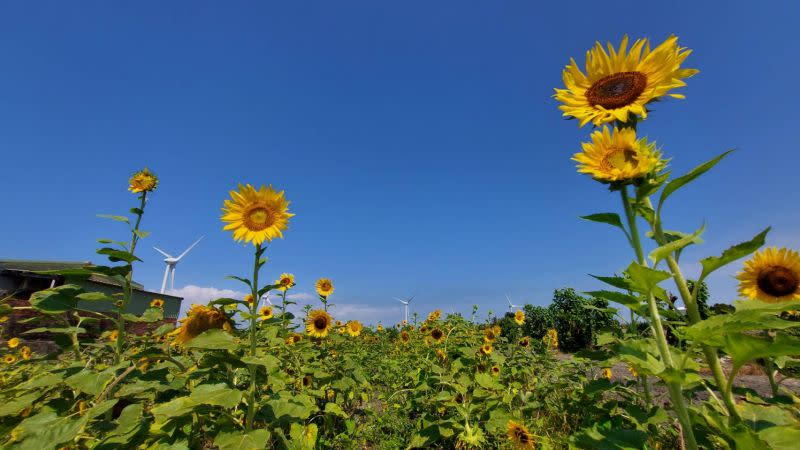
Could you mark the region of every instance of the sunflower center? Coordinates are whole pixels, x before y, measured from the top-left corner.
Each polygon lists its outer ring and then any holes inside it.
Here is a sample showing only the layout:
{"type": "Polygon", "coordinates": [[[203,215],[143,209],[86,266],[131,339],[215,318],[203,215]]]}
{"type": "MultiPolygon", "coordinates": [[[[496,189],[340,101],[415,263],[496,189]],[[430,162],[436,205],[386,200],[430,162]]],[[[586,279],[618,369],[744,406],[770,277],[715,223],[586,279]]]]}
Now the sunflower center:
{"type": "Polygon", "coordinates": [[[323,317],[319,317],[314,320],[314,327],[319,330],[324,330],[327,326],[327,320],[323,317]]]}
{"type": "Polygon", "coordinates": [[[600,162],[601,167],[606,171],[610,171],[614,169],[621,171],[635,169],[638,165],[639,162],[637,152],[628,148],[610,148],[600,162]]]}
{"type": "Polygon", "coordinates": [[[639,97],[646,87],[647,83],[647,76],[640,72],[620,72],[602,78],[595,82],[586,92],[586,97],[589,103],[593,106],[601,106],[607,109],[613,109],[623,107],[632,103],[639,97]]]}
{"type": "Polygon", "coordinates": [[[775,297],[780,297],[792,294],[796,292],[800,286],[800,280],[798,274],[784,267],[778,266],[773,266],[760,273],[757,279],[757,286],[764,292],[775,297]]]}
{"type": "Polygon", "coordinates": [[[331,286],[331,283],[326,282],[322,282],[320,286],[321,290],[326,291],[330,290],[331,286]]]}
{"type": "Polygon", "coordinates": [[[518,441],[522,444],[528,444],[529,442],[529,437],[525,431],[519,428],[515,430],[515,434],[518,441]]]}
{"type": "Polygon", "coordinates": [[[275,221],[275,214],[272,209],[263,204],[256,204],[249,209],[243,216],[244,225],[251,231],[261,231],[273,225],[275,221]]]}

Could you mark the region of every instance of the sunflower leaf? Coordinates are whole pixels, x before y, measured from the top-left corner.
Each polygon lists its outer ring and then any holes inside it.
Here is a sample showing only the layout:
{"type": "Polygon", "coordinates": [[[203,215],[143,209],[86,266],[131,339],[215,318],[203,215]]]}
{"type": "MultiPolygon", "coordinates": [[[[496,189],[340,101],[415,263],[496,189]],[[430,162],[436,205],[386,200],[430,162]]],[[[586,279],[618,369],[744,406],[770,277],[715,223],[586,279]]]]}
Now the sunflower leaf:
{"type": "Polygon", "coordinates": [[[694,168],[687,174],[672,180],[665,186],[659,199],[658,210],[660,211],[667,198],[676,191],[685,185],[691,182],[712,168],[721,160],[734,150],[728,150],[720,155],[694,168]]]}
{"type": "Polygon", "coordinates": [[[701,260],[702,270],[700,280],[704,279],[714,271],[734,261],[750,254],[759,248],[764,245],[766,236],[772,227],[768,227],[749,241],[737,244],[727,249],[718,257],[708,257],[701,260]]]}
{"type": "Polygon", "coordinates": [[[653,261],[654,265],[674,253],[677,255],[684,247],[694,243],[701,243],[700,235],[702,234],[705,228],[705,223],[696,231],[690,235],[685,235],[676,239],[677,235],[671,235],[670,239],[674,239],[653,250],[649,255],[649,259],[653,261]]]}
{"type": "Polygon", "coordinates": [[[580,216],[581,219],[600,223],[605,223],[619,228],[626,232],[619,215],[615,213],[598,213],[585,216],[580,216]]]}

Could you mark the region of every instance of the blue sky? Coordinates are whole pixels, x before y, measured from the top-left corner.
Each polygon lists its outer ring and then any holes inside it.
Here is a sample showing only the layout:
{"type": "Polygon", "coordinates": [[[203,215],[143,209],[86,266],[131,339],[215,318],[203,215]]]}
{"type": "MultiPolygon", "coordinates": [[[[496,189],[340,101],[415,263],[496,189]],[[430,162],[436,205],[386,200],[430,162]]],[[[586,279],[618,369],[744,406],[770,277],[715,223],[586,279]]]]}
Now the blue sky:
{"type": "MultiPolygon", "coordinates": [[[[516,301],[547,305],[555,288],[569,286],[585,291],[599,287],[587,274],[611,274],[627,266],[632,256],[622,236],[612,228],[577,220],[580,215],[618,209],[618,198],[587,177],[578,175],[570,158],[591,131],[561,117],[551,93],[571,55],[580,60],[595,40],[618,42],[624,34],[661,41],[674,32],[694,52],[687,65],[701,70],[683,91],[688,99],[661,102],[639,131],[657,141],[679,174],[729,148],[739,149],[703,179],[673,197],[665,211],[668,228],[690,231],[707,221],[706,244],[686,252],[682,263],[691,278],[698,261],[773,225],[770,244],[798,247],[797,168],[800,161],[797,140],[798,7],[795,2],[675,2],[598,7],[597,2],[350,2],[55,2],[7,2],[0,7],[0,87],[0,146],[3,155],[4,219],[0,224],[0,257],[99,261],[94,240],[100,237],[122,238],[124,230],[94,214],[125,212],[136,200],[125,190],[128,174],[146,164],[163,179],[149,205],[143,226],[153,234],[143,242],[136,278],[152,289],[159,288],[164,267],[152,245],[177,253],[202,234],[207,238],[177,267],[176,286],[199,298],[217,289],[241,289],[223,277],[249,271],[252,249],[233,242],[219,221],[221,203],[236,182],[271,183],[286,191],[296,215],[284,240],[273,242],[263,277],[271,279],[286,270],[297,274],[297,293],[312,293],[314,279],[326,275],[334,279],[339,314],[372,322],[398,320],[402,311],[392,297],[416,295],[416,309],[426,313],[435,307],[467,311],[474,302],[496,311],[504,309],[506,292],[516,301]]],[[[732,301],[738,263],[711,277],[712,301],[732,301]]]]}

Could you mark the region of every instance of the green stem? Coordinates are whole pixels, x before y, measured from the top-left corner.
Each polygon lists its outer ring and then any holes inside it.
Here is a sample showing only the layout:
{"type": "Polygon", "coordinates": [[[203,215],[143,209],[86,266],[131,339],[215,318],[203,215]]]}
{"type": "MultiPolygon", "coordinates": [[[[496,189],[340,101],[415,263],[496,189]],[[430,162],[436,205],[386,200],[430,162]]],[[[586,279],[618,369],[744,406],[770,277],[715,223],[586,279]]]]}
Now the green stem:
{"type": "MultiPolygon", "coordinates": [[[[260,243],[256,247],[254,262],[252,283],[251,288],[251,293],[253,300],[250,305],[250,356],[255,358],[256,348],[256,309],[259,303],[258,282],[258,278],[260,267],[260,260],[262,253],[262,248],[260,243]]],[[[256,381],[257,369],[257,365],[249,365],[250,377],[250,384],[246,429],[248,431],[252,430],[255,413],[256,381]]]]}
{"type": "MultiPolygon", "coordinates": [[[[126,312],[132,293],[133,261],[128,264],[128,269],[123,287],[123,297],[117,321],[117,330],[118,334],[115,355],[115,365],[120,362],[126,338],[125,334],[126,330],[125,324],[125,320],[122,314],[126,312]]],[[[133,256],[139,237],[137,233],[144,213],[146,202],[147,190],[140,195],[140,204],[138,209],[136,222],[132,230],[132,234],[129,252],[133,256]]]]}
{"type": "Polygon", "coordinates": [[[281,310],[282,328],[285,334],[286,333],[288,332],[288,324],[286,314],[287,306],[286,301],[286,297],[288,289],[284,289],[282,295],[282,305],[281,310]]]}
{"type": "MultiPolygon", "coordinates": [[[[682,431],[687,447],[691,450],[698,449],[682,391],[681,382],[668,382],[667,387],[675,410],[682,427],[682,431]]],[[[671,369],[675,367],[664,332],[655,298],[652,293],[648,293],[647,300],[650,316],[651,326],[654,332],[656,344],[665,367],[671,369]]],[[[620,190],[624,209],[638,263],[643,266],[647,266],[636,222],[636,216],[629,201],[627,185],[620,190]]]]}

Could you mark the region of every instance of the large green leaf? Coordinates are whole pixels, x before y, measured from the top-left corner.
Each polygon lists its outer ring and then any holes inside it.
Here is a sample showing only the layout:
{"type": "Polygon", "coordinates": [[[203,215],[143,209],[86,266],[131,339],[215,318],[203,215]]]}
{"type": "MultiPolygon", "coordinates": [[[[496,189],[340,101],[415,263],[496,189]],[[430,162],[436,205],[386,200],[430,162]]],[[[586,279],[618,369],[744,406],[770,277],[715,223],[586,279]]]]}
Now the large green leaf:
{"type": "Polygon", "coordinates": [[[22,450],[38,450],[56,448],[61,444],[72,440],[81,432],[89,420],[88,416],[59,417],[52,409],[46,408],[40,413],[25,419],[17,426],[15,433],[18,442],[11,448],[22,450]]]}
{"type": "Polygon", "coordinates": [[[45,313],[62,313],[74,309],[77,305],[76,295],[82,292],[82,287],[72,284],[66,284],[64,285],[36,292],[31,295],[30,300],[31,306],[35,309],[45,313]]]}
{"type": "Polygon", "coordinates": [[[105,293],[99,292],[88,292],[86,293],[82,293],[76,296],[79,300],[92,302],[97,301],[105,301],[114,303],[117,299],[105,293]]]}
{"type": "Polygon", "coordinates": [[[700,279],[704,279],[710,274],[721,267],[750,254],[759,248],[764,245],[766,236],[772,227],[768,227],[752,239],[748,241],[738,244],[727,249],[719,257],[708,257],[701,260],[702,271],[700,279]]]}
{"type": "Polygon", "coordinates": [[[659,212],[668,197],[680,188],[697,178],[712,168],[721,160],[734,150],[730,150],[694,168],[687,174],[672,180],[664,187],[658,205],[659,212]]]}
{"type": "Polygon", "coordinates": [[[162,423],[173,417],[178,417],[190,413],[199,404],[188,397],[178,397],[167,402],[159,404],[152,408],[151,412],[157,423],[162,423]]]}
{"type": "Polygon", "coordinates": [[[619,228],[624,231],[626,231],[618,214],[614,213],[598,213],[585,216],[579,217],[584,220],[608,224],[619,228]]]}
{"type": "Polygon", "coordinates": [[[318,411],[314,401],[307,396],[302,394],[298,395],[292,395],[282,393],[278,397],[267,402],[268,407],[271,409],[275,419],[279,421],[301,421],[305,420],[313,413],[318,411]]]}
{"type": "Polygon", "coordinates": [[[67,385],[76,390],[87,393],[91,395],[96,396],[100,394],[108,383],[115,377],[115,373],[114,369],[108,369],[99,373],[94,372],[87,368],[65,379],[64,381],[67,385]]]}
{"type": "Polygon", "coordinates": [[[190,399],[197,404],[204,404],[220,406],[227,408],[232,408],[238,405],[241,400],[242,395],[241,391],[227,387],[227,385],[222,383],[218,384],[203,384],[195,388],[190,395],[190,399]]]}
{"type": "Polygon", "coordinates": [[[24,409],[30,406],[41,396],[41,392],[31,392],[19,397],[0,403],[0,417],[3,417],[11,415],[15,415],[19,413],[24,409]]]}
{"type": "Polygon", "coordinates": [[[261,429],[248,432],[239,431],[229,432],[224,432],[217,435],[214,439],[214,444],[218,446],[220,450],[255,450],[264,449],[270,437],[269,431],[265,429],[261,429]]]}
{"type": "Polygon", "coordinates": [[[276,368],[280,366],[280,361],[277,357],[270,355],[265,355],[261,356],[254,356],[256,357],[246,356],[240,359],[244,364],[259,365],[265,367],[267,371],[271,371],[276,368]]]}
{"type": "Polygon", "coordinates": [[[687,337],[697,342],[701,342],[705,344],[719,346],[723,345],[725,334],[752,330],[775,329],[786,329],[796,327],[800,327],[800,323],[779,318],[774,311],[755,309],[742,309],[730,314],[712,316],[684,329],[687,337]]]}
{"type": "Polygon", "coordinates": [[[731,356],[734,366],[739,367],[744,364],[755,359],[779,356],[787,356],[800,354],[800,338],[783,334],[778,334],[774,339],[770,339],[758,337],[741,333],[729,333],[725,335],[725,345],[724,350],[731,356]]]}
{"type": "Polygon", "coordinates": [[[759,432],[758,433],[759,438],[768,443],[771,449],[776,450],[796,450],[800,441],[800,427],[796,425],[792,426],[778,426],[767,428],[759,432]]]}
{"type": "Polygon", "coordinates": [[[685,247],[691,244],[697,244],[702,243],[700,236],[703,232],[705,228],[705,223],[691,235],[686,235],[668,242],[652,251],[648,256],[651,261],[656,264],[674,253],[676,254],[685,247]]]}
{"type": "Polygon", "coordinates": [[[655,293],[657,285],[661,282],[671,277],[671,274],[667,272],[653,269],[639,264],[635,262],[632,262],[625,271],[631,281],[631,288],[636,291],[646,294],[655,293]]]}
{"type": "Polygon", "coordinates": [[[234,338],[231,334],[220,329],[211,329],[188,341],[184,346],[188,348],[195,348],[217,350],[235,350],[237,347],[234,338]]]}
{"type": "Polygon", "coordinates": [[[579,431],[573,438],[580,447],[598,450],[637,450],[646,448],[647,434],[641,430],[629,429],[611,428],[609,424],[602,427],[595,424],[590,428],[585,428],[579,431]]]}

